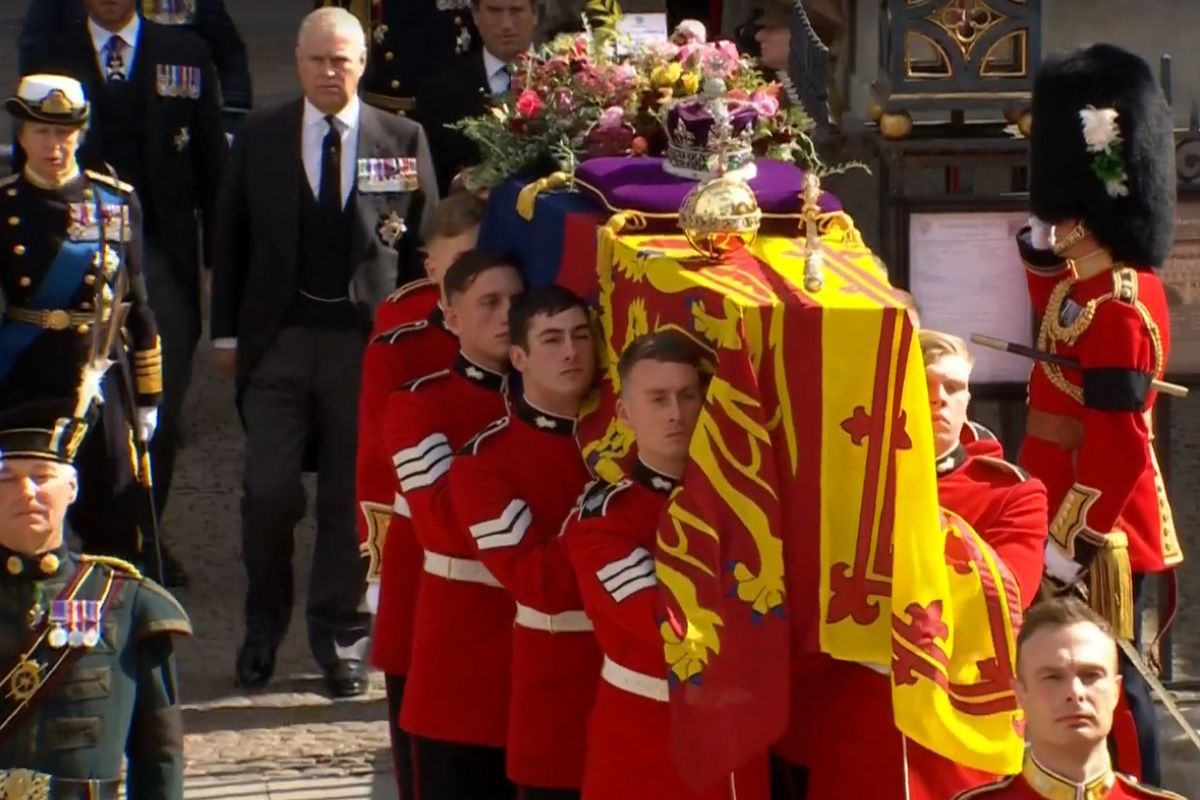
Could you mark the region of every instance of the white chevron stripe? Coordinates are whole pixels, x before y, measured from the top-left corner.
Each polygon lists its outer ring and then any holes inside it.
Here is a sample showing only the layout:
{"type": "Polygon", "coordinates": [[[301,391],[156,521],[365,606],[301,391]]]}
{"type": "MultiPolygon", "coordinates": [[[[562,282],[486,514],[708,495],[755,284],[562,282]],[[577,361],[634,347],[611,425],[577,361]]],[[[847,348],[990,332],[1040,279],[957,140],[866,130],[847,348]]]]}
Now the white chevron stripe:
{"type": "Polygon", "coordinates": [[[498,518],[471,525],[469,529],[480,550],[486,550],[517,545],[521,542],[532,520],[532,511],[525,501],[514,498],[506,507],[498,518]]]}
{"type": "Polygon", "coordinates": [[[411,518],[411,511],[408,503],[406,499],[403,495],[398,492],[394,494],[394,500],[392,509],[394,514],[407,518],[411,518]]]}
{"type": "Polygon", "coordinates": [[[432,433],[416,446],[398,451],[393,458],[401,491],[406,492],[432,485],[449,470],[454,456],[445,435],[441,433],[432,433]]]}
{"type": "Polygon", "coordinates": [[[639,591],[656,586],[655,562],[653,556],[644,548],[636,548],[629,556],[613,562],[597,571],[597,576],[616,602],[620,602],[639,591]]]}

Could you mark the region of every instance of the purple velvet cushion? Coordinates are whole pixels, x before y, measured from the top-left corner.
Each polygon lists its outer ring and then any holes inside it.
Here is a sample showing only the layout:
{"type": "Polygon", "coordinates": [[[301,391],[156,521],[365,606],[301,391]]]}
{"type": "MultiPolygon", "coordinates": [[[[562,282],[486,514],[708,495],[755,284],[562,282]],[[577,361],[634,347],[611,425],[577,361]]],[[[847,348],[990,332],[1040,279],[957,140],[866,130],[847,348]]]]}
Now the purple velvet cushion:
{"type": "MultiPolygon", "coordinates": [[[[661,158],[633,157],[604,157],[586,160],[577,167],[576,176],[578,188],[613,209],[658,214],[676,214],[689,191],[696,186],[697,181],[674,176],[664,171],[661,158]]],[[[802,206],[801,195],[804,172],[793,164],[763,159],[755,161],[758,175],[750,183],[762,211],[769,214],[798,214],[802,206]]],[[[828,192],[823,192],[820,201],[821,211],[826,212],[842,210],[840,200],[828,192]]]]}

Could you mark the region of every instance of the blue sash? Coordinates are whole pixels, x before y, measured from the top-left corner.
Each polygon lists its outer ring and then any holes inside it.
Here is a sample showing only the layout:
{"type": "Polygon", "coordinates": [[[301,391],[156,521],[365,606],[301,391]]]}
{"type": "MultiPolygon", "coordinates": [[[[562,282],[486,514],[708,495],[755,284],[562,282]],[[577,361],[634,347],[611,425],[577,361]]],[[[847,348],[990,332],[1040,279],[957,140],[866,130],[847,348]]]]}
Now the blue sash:
{"type": "MultiPolygon", "coordinates": [[[[44,278],[37,288],[28,307],[34,309],[62,309],[67,307],[88,272],[99,249],[98,241],[64,241],[44,278]]],[[[0,380],[7,378],[20,354],[37,340],[45,330],[35,325],[5,318],[0,324],[0,380]]],[[[93,188],[99,196],[99,202],[104,205],[124,204],[124,198],[94,183],[93,188]]],[[[100,235],[104,235],[104,222],[100,220],[100,235]]]]}

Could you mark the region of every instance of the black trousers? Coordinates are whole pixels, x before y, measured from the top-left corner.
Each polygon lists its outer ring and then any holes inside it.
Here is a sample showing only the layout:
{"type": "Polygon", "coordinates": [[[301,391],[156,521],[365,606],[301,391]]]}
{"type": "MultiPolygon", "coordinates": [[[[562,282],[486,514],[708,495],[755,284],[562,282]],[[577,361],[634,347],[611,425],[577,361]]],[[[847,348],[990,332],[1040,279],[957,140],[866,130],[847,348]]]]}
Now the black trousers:
{"type": "Polygon", "coordinates": [[[792,764],[781,758],[773,755],[770,760],[770,766],[771,800],[805,800],[807,794],[808,772],[807,767],[792,764]]]}
{"type": "Polygon", "coordinates": [[[101,406],[99,419],[89,430],[78,452],[75,463],[79,483],[78,500],[68,509],[67,518],[70,528],[80,539],[82,551],[89,554],[115,556],[137,563],[141,558],[138,521],[140,507],[148,499],[137,482],[128,411],[121,399],[117,370],[114,366],[105,379],[103,387],[106,402],[101,406]]]}
{"type": "Polygon", "coordinates": [[[408,734],[399,725],[399,718],[406,681],[406,676],[385,673],[385,685],[387,704],[388,724],[394,775],[398,792],[398,800],[414,800],[415,796],[413,781],[413,756],[412,743],[408,734]]]}
{"type": "MultiPolygon", "coordinates": [[[[1161,785],[1161,767],[1157,727],[1158,719],[1149,686],[1133,664],[1122,652],[1119,658],[1119,668],[1123,681],[1123,690],[1136,728],[1142,772],[1141,782],[1152,785],[1161,785]]],[[[1142,596],[1145,576],[1137,574],[1134,578],[1134,592],[1135,602],[1140,602],[1142,596]]],[[[1116,760],[1119,756],[1114,740],[1110,739],[1110,747],[1116,760]]]]}
{"type": "Polygon", "coordinates": [[[517,800],[516,788],[506,778],[505,749],[454,743],[412,736],[416,776],[416,800],[517,800]]]}
{"type": "Polygon", "coordinates": [[[580,790],[566,789],[557,789],[520,786],[518,789],[518,800],[580,800],[581,794],[580,790]]]}
{"type": "Polygon", "coordinates": [[[242,507],[242,553],[247,579],[245,614],[247,641],[274,647],[283,639],[290,619],[294,592],[292,565],[295,528],[306,512],[306,495],[301,480],[305,454],[312,448],[317,460],[316,539],[306,605],[309,644],[316,662],[325,668],[342,659],[364,658],[371,617],[362,601],[365,576],[355,524],[355,468],[358,391],[365,337],[360,330],[319,331],[290,326],[280,331],[272,345],[249,374],[240,400],[246,438],[242,507]]]}

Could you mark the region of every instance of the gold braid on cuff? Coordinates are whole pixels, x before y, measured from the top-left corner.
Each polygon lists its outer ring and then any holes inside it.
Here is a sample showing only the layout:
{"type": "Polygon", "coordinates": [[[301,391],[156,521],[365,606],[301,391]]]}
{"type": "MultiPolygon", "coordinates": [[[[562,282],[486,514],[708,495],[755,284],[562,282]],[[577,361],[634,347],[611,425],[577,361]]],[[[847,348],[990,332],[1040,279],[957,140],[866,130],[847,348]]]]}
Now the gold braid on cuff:
{"type": "Polygon", "coordinates": [[[1051,546],[1059,546],[1078,563],[1087,569],[1088,595],[1091,606],[1112,625],[1115,635],[1125,639],[1132,639],[1134,608],[1132,574],[1127,535],[1122,531],[1097,532],[1086,525],[1087,512],[1100,496],[1102,491],[1076,483],[1069,491],[1050,525],[1051,546]]]}
{"type": "Polygon", "coordinates": [[[139,395],[154,395],[161,394],[163,390],[161,338],[156,337],[154,345],[151,349],[134,352],[134,366],[136,385],[136,390],[139,395]]]}

